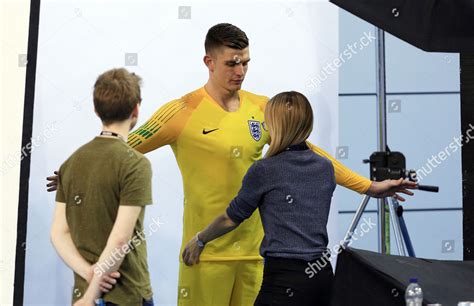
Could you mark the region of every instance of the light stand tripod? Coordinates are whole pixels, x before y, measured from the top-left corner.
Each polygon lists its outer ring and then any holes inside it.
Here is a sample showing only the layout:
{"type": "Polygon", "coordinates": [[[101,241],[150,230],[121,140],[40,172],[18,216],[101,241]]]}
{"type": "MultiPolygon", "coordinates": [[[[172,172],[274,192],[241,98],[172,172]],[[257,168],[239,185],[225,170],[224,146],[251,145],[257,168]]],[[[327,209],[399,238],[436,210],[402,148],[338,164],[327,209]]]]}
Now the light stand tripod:
{"type": "MultiPolygon", "coordinates": [[[[387,147],[387,151],[381,152],[373,152],[369,160],[363,161],[370,164],[371,180],[376,181],[382,181],[388,179],[394,179],[407,178],[411,181],[417,182],[415,170],[405,170],[406,166],[406,160],[404,155],[399,152],[391,152],[387,147]]],[[[379,200],[383,200],[388,204],[389,212],[399,255],[406,256],[407,252],[409,256],[416,257],[403,216],[403,208],[395,198],[387,197],[379,200]]],[[[371,197],[366,195],[363,199],[353,218],[349,228],[344,239],[344,247],[347,247],[366,207],[371,197]]],[[[433,192],[438,192],[439,188],[435,186],[418,185],[418,190],[433,192]]]]}
{"type": "MultiPolygon", "coordinates": [[[[399,152],[390,152],[387,145],[386,115],[385,48],[384,31],[380,29],[376,28],[377,34],[376,62],[377,74],[377,125],[378,151],[373,153],[368,160],[363,161],[370,164],[371,180],[376,181],[382,181],[386,179],[391,179],[408,178],[413,181],[416,181],[416,172],[413,170],[407,171],[405,158],[403,154],[399,152]]],[[[386,215],[386,207],[389,206],[390,219],[394,230],[394,234],[399,254],[405,257],[407,249],[409,256],[415,256],[414,251],[403,216],[403,208],[395,198],[377,198],[378,208],[378,222],[379,226],[378,237],[378,248],[380,253],[387,254],[385,237],[386,231],[385,217],[386,215]]],[[[366,207],[371,197],[366,195],[359,206],[344,239],[343,248],[347,247],[366,207]]],[[[418,190],[434,192],[438,192],[438,187],[434,186],[419,186],[418,190]]]]}

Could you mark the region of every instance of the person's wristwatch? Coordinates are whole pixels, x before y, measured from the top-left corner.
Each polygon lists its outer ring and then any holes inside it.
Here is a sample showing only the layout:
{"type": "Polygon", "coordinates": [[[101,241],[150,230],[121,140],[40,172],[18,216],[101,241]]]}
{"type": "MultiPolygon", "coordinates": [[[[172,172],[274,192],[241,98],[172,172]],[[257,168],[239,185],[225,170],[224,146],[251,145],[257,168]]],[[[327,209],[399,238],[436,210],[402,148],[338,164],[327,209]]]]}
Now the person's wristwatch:
{"type": "Polygon", "coordinates": [[[196,239],[198,247],[200,248],[204,248],[205,244],[205,242],[200,239],[199,236],[200,232],[199,231],[196,235],[196,239]]]}

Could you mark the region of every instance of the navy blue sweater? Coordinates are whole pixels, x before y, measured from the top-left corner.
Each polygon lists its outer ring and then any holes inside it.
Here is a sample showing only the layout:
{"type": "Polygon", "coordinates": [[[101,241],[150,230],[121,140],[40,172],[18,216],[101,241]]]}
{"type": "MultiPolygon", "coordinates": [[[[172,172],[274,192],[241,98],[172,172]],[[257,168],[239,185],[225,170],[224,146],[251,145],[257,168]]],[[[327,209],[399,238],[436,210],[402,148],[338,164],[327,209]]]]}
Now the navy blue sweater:
{"type": "Polygon", "coordinates": [[[327,229],[326,229],[332,196],[336,186],[333,166],[329,160],[316,154],[305,146],[293,146],[279,154],[256,162],[250,167],[243,180],[242,186],[238,194],[231,202],[227,210],[228,215],[235,223],[240,223],[251,216],[258,207],[265,234],[260,249],[261,256],[277,257],[310,260],[320,257],[327,248],[328,240],[327,229]]]}

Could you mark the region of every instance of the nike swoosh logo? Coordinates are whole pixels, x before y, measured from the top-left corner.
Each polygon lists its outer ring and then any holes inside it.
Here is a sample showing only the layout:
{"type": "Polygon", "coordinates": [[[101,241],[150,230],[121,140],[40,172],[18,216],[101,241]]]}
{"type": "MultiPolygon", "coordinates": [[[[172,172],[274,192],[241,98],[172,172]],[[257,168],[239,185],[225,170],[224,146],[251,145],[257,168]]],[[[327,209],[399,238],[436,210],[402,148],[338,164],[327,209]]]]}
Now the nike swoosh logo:
{"type": "Polygon", "coordinates": [[[204,128],[202,132],[204,134],[207,134],[215,131],[219,129],[220,128],[215,128],[217,129],[208,130],[207,132],[204,128]]]}

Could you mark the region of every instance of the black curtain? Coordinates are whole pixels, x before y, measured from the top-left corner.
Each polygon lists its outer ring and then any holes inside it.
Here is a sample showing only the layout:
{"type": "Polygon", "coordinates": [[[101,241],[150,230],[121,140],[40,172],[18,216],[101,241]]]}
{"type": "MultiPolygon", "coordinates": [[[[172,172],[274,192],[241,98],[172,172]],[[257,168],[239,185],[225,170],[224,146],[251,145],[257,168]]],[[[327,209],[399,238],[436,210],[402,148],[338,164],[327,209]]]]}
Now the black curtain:
{"type": "Polygon", "coordinates": [[[335,4],[372,24],[413,45],[426,51],[441,52],[474,52],[474,0],[330,0],[335,4]]]}

